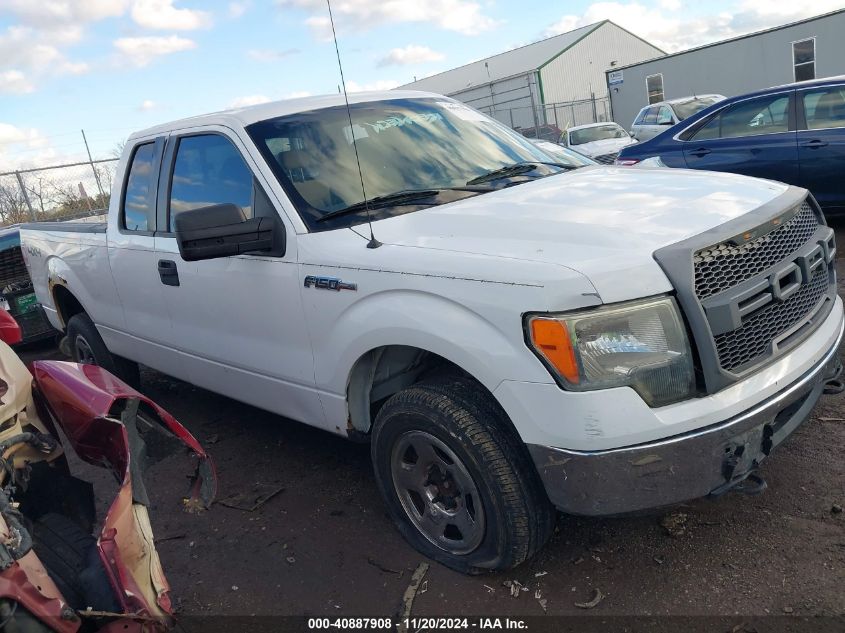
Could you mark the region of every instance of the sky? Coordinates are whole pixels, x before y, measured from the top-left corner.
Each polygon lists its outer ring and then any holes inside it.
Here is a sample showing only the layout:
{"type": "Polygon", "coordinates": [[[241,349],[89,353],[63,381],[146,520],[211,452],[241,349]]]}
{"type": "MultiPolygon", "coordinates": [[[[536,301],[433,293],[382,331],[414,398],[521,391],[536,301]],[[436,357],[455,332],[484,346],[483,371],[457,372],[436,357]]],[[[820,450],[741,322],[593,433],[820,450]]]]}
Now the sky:
{"type": "MultiPolygon", "coordinates": [[[[325,0],[0,0],[0,171],[81,160],[86,155],[80,130],[85,130],[95,158],[106,158],[134,130],[187,116],[271,100],[337,92],[340,81],[325,0]]],[[[617,2],[480,0],[333,0],[332,8],[349,91],[389,88],[607,18],[670,53],[845,7],[845,0],[638,0],[617,2]]]]}

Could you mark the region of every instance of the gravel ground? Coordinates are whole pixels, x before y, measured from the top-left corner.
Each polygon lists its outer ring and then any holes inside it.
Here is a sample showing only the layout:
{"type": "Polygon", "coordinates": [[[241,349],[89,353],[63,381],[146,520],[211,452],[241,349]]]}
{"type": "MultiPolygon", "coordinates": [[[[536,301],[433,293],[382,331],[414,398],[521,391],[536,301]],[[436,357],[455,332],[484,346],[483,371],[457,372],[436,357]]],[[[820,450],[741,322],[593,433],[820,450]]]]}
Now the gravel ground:
{"type": "MultiPolygon", "coordinates": [[[[845,504],[845,395],[824,396],[811,417],[761,468],[770,489],[756,498],[732,493],[718,500],[700,500],[651,516],[605,519],[560,517],[554,538],[535,559],[512,572],[466,577],[432,563],[414,603],[414,615],[500,615],[585,614],[574,604],[588,602],[598,588],[604,599],[588,614],[603,615],[817,616],[845,614],[845,514],[835,512],[845,504]],[[529,589],[513,598],[504,583],[516,580],[529,589]],[[677,527],[672,536],[663,524],[677,527]]],[[[424,559],[403,541],[386,515],[372,476],[367,446],[352,443],[191,386],[149,370],[143,373],[143,390],[170,411],[204,443],[217,461],[221,500],[240,495],[276,494],[253,512],[216,504],[204,515],[188,515],[179,510],[189,466],[176,458],[151,468],[148,481],[155,497],[152,512],[161,557],[180,613],[192,615],[396,615],[413,571],[424,559]]],[[[25,359],[57,357],[56,350],[45,346],[25,351],[25,359]]],[[[845,244],[845,222],[836,226],[839,244],[845,244]]],[[[839,278],[845,280],[845,264],[839,259],[839,278]]]]}

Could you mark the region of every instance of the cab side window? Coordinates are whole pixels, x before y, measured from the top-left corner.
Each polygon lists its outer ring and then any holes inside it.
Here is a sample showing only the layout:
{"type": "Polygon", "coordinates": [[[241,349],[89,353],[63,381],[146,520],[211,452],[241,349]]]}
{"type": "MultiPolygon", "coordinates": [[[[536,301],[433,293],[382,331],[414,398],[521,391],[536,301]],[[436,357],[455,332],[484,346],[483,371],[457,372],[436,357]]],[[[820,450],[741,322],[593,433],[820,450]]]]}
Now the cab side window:
{"type": "Polygon", "coordinates": [[[643,124],[648,125],[657,125],[657,119],[658,107],[650,107],[645,113],[643,120],[643,124]]]}
{"type": "Polygon", "coordinates": [[[121,219],[121,228],[130,231],[145,232],[154,230],[155,205],[154,194],[154,185],[158,175],[155,169],[155,145],[152,141],[138,145],[135,149],[129,166],[122,206],[121,219]]]}
{"type": "Polygon", "coordinates": [[[254,180],[253,175],[240,153],[230,140],[219,134],[203,134],[180,138],[174,163],[169,203],[169,232],[175,232],[174,220],[176,215],[184,211],[222,204],[232,204],[239,208],[244,220],[254,218],[254,180]]]}

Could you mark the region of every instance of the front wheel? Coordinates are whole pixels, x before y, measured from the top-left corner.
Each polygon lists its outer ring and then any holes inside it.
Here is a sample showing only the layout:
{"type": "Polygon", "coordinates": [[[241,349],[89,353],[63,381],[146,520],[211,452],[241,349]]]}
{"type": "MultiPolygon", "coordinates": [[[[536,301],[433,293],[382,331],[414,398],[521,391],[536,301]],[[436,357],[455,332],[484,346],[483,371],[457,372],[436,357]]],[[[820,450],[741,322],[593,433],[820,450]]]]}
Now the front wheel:
{"type": "Polygon", "coordinates": [[[106,346],[90,317],[84,313],[79,313],[70,318],[67,324],[67,339],[72,357],[76,363],[97,365],[105,369],[131,386],[136,387],[140,384],[140,374],[138,364],[111,353],[106,346]]]}
{"type": "Polygon", "coordinates": [[[392,396],[380,410],[373,427],[371,451],[377,481],[391,515],[406,540],[425,555],[464,574],[514,567],[532,556],[545,544],[554,527],[555,514],[525,447],[498,405],[482,386],[467,378],[456,377],[417,384],[392,396]]]}

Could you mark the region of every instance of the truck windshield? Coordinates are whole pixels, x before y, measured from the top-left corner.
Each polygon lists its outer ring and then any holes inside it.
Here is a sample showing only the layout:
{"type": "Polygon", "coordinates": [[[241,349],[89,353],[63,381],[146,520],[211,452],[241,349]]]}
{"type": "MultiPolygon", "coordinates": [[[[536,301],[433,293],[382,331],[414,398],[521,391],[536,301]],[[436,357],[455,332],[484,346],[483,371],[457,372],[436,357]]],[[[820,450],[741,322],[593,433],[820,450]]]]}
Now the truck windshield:
{"type": "MultiPolygon", "coordinates": [[[[396,204],[379,204],[370,209],[373,220],[409,212],[567,170],[551,163],[561,163],[561,157],[551,156],[533,143],[505,126],[460,103],[442,98],[400,99],[351,104],[352,127],[344,106],[326,108],[269,119],[248,126],[247,130],[307,225],[314,231],[350,226],[366,221],[366,208],[354,213],[335,213],[363,202],[362,188],[352,141],[354,133],[367,198],[384,200],[399,192],[435,190],[444,194],[431,198],[396,196],[396,204]],[[503,172],[503,176],[489,177],[491,172],[520,163],[533,163],[532,168],[503,172]],[[485,175],[483,184],[467,184],[485,175]]],[[[573,160],[571,168],[582,166],[573,160]]]]}

